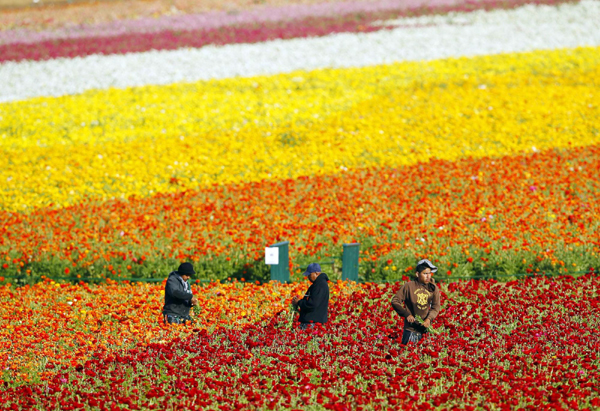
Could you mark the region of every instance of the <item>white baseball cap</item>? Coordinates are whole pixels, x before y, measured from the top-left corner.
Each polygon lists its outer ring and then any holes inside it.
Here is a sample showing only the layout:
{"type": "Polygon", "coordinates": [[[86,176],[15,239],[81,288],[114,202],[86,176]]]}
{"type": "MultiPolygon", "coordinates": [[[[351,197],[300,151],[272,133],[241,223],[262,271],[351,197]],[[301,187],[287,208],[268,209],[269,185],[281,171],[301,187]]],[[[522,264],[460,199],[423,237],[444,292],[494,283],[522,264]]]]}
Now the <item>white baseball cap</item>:
{"type": "Polygon", "coordinates": [[[430,268],[431,272],[434,273],[439,269],[431,263],[428,259],[422,259],[417,263],[417,267],[420,265],[425,265],[430,268]]]}

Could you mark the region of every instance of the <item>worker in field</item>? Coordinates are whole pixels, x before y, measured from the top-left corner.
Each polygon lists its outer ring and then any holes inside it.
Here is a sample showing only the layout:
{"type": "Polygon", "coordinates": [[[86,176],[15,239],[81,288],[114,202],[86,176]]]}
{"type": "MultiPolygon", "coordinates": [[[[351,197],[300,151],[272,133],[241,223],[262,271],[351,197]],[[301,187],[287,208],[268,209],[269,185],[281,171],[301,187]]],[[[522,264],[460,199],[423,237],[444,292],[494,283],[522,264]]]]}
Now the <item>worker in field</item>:
{"type": "Polygon", "coordinates": [[[319,263],[310,263],[303,275],[312,283],[303,298],[299,298],[298,296],[294,296],[292,300],[292,305],[300,312],[299,320],[301,329],[305,329],[311,327],[318,323],[323,324],[327,323],[328,317],[329,293],[328,276],[322,272],[319,263]]]}
{"type": "Polygon", "coordinates": [[[191,263],[183,262],[177,270],[170,273],[165,286],[165,302],[163,310],[164,322],[170,324],[183,324],[192,320],[189,314],[191,307],[198,304],[197,298],[193,296],[188,280],[196,274],[191,263]]]}
{"type": "Polygon", "coordinates": [[[438,269],[429,260],[423,259],[418,262],[416,268],[416,275],[414,279],[404,284],[392,299],[391,303],[393,308],[404,320],[404,324],[401,344],[415,343],[421,340],[423,334],[427,333],[429,327],[440,311],[440,289],[435,285],[432,275],[438,269]]]}

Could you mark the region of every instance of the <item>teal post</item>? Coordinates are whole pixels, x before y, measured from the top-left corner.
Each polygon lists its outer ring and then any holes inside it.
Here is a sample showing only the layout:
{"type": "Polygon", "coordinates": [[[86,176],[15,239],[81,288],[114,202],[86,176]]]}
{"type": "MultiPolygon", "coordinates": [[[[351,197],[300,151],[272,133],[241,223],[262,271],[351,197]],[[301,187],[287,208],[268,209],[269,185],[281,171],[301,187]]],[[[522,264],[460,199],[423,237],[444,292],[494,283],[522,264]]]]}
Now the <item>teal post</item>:
{"type": "Polygon", "coordinates": [[[288,283],[290,278],[289,267],[289,241],[284,241],[272,245],[269,247],[275,247],[279,248],[279,257],[277,265],[271,265],[271,280],[275,280],[284,283],[288,283]]]}
{"type": "Polygon", "coordinates": [[[342,267],[342,281],[353,281],[358,282],[359,253],[360,243],[352,243],[350,244],[343,244],[342,267]]]}

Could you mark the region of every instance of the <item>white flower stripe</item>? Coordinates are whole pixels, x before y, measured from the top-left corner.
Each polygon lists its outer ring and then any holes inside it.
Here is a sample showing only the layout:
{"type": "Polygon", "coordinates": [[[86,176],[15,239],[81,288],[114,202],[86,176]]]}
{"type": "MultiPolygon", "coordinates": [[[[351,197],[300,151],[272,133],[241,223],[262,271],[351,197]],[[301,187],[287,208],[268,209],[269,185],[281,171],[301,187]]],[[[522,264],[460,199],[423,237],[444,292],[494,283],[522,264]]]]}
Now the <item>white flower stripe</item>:
{"type": "Polygon", "coordinates": [[[600,0],[586,0],[579,3],[556,6],[528,6],[512,10],[499,10],[441,17],[435,16],[402,19],[392,22],[401,28],[370,33],[350,34],[346,33],[317,38],[282,40],[253,44],[238,44],[219,47],[209,46],[198,49],[185,49],[103,56],[95,55],[82,58],[52,60],[37,62],[10,62],[0,65],[0,101],[20,100],[38,96],[56,96],[79,93],[92,89],[121,88],[151,84],[166,84],[220,78],[273,74],[298,70],[310,70],[324,68],[358,67],[404,61],[428,60],[452,57],[600,45],[600,0]]]}

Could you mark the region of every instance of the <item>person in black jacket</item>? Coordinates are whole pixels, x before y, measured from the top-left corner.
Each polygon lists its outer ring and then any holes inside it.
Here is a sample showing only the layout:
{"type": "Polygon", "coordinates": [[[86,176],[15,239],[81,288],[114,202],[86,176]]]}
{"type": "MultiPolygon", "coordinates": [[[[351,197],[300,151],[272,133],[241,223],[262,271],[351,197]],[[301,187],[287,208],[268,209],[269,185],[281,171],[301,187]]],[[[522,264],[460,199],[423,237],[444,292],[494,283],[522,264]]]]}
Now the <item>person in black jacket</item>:
{"type": "Polygon", "coordinates": [[[191,321],[190,313],[190,308],[198,303],[197,298],[193,296],[188,280],[196,274],[191,263],[186,262],[181,264],[177,270],[170,273],[165,286],[165,302],[163,310],[164,322],[171,324],[182,324],[191,321]]]}
{"type": "Polygon", "coordinates": [[[327,322],[328,318],[329,288],[327,275],[321,272],[321,266],[317,263],[310,263],[303,275],[312,283],[302,300],[297,296],[293,296],[292,303],[300,312],[299,320],[301,329],[305,329],[310,326],[313,327],[315,323],[319,323],[323,324],[327,322]]]}

